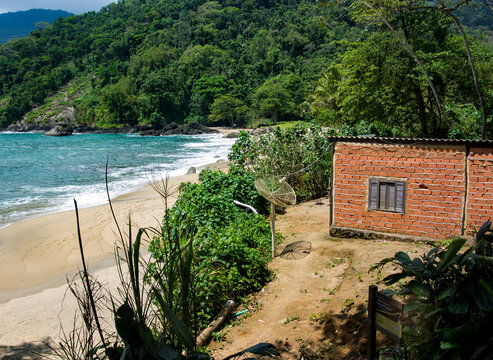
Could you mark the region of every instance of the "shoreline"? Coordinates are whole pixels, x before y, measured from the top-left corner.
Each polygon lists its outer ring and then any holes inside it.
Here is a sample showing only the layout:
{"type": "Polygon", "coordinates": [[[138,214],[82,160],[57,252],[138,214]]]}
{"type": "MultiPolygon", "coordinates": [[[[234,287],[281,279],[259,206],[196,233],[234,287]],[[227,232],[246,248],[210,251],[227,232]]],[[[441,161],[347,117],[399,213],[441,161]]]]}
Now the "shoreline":
{"type": "MultiPolygon", "coordinates": [[[[0,304],[5,304],[12,300],[41,292],[47,289],[62,286],[66,281],[66,274],[74,274],[81,263],[77,239],[75,211],[69,210],[39,216],[13,223],[0,229],[0,304]]],[[[92,272],[114,265],[114,249],[117,231],[108,204],[79,209],[79,217],[86,260],[92,272]]],[[[164,208],[164,203],[153,187],[149,184],[111,199],[120,228],[126,229],[130,215],[133,228],[159,226],[164,208]]],[[[229,161],[219,160],[215,163],[211,163],[197,167],[197,173],[169,177],[170,186],[177,186],[182,182],[198,182],[198,173],[204,168],[225,169],[229,165],[229,161]]],[[[177,193],[167,200],[170,208],[176,200],[177,193]]]]}
{"type": "MultiPolygon", "coordinates": [[[[74,132],[70,135],[81,134],[141,134],[141,136],[163,136],[186,135],[199,135],[212,133],[216,133],[224,135],[242,130],[250,130],[246,128],[239,128],[220,126],[203,126],[202,129],[197,132],[192,134],[184,132],[180,132],[167,134],[148,133],[154,131],[159,131],[159,129],[155,129],[150,126],[144,126],[138,125],[132,126],[128,126],[109,128],[85,127],[74,127],[74,132]],[[207,129],[211,130],[213,132],[209,132],[207,129]]],[[[10,128],[0,128],[0,133],[17,133],[21,134],[24,133],[45,134],[51,130],[54,126],[33,126],[35,125],[24,128],[20,127],[10,128]]],[[[183,127],[186,125],[182,124],[178,127],[183,127]]]]}
{"type": "MultiPolygon", "coordinates": [[[[114,159],[115,163],[109,163],[110,191],[112,198],[136,190],[165,175],[176,176],[185,174],[190,167],[198,167],[214,162],[219,159],[225,159],[234,141],[225,137],[232,131],[226,128],[214,128],[215,134],[204,134],[196,136],[178,136],[179,140],[169,139],[170,143],[176,143],[183,147],[183,159],[177,162],[175,155],[165,153],[166,158],[164,164],[161,157],[152,155],[153,149],[146,149],[151,155],[140,162],[133,161],[130,165],[114,159]],[[202,148],[194,144],[200,142],[211,143],[211,147],[202,148]],[[193,152],[200,153],[200,156],[191,156],[186,154],[189,145],[193,152]],[[217,143],[221,151],[216,151],[214,145],[217,143]],[[120,176],[120,169],[127,175],[120,176]],[[155,168],[149,165],[156,163],[155,168]]],[[[7,192],[5,197],[0,196],[5,207],[0,215],[0,230],[18,222],[32,219],[37,217],[75,209],[72,200],[77,198],[79,209],[106,204],[107,197],[104,185],[104,176],[97,183],[83,176],[82,180],[73,182],[64,182],[68,187],[58,184],[53,176],[42,178],[46,187],[32,181],[21,181],[22,188],[27,189],[22,193],[16,194],[15,185],[16,181],[12,181],[6,171],[7,179],[7,192]]],[[[156,140],[141,140],[139,136],[126,134],[116,134],[124,137],[129,136],[129,141],[135,144],[163,143],[168,145],[168,139],[163,138],[156,140]]],[[[69,143],[85,143],[84,135],[92,134],[81,134],[81,136],[75,135],[69,143]]],[[[98,155],[98,162],[101,168],[97,176],[101,177],[101,170],[104,171],[103,155],[98,155]]],[[[34,144],[45,143],[42,134],[35,134],[34,144]]],[[[99,143],[100,139],[97,135],[89,138],[88,144],[99,143]]],[[[60,159],[63,165],[67,166],[67,154],[62,152],[60,159]]],[[[14,143],[30,142],[29,137],[19,138],[27,140],[18,140],[13,136],[14,143]]],[[[64,147],[65,141],[54,140],[54,146],[64,147]]],[[[120,144],[123,140],[118,136],[116,141],[110,136],[110,141],[120,144]]],[[[2,144],[8,142],[10,138],[2,138],[2,144]]],[[[111,150],[107,150],[107,154],[112,154],[111,150]]],[[[132,158],[139,159],[140,155],[132,158]]],[[[87,167],[85,163],[81,167],[87,167]]],[[[59,160],[49,160],[54,162],[59,160]]]]}

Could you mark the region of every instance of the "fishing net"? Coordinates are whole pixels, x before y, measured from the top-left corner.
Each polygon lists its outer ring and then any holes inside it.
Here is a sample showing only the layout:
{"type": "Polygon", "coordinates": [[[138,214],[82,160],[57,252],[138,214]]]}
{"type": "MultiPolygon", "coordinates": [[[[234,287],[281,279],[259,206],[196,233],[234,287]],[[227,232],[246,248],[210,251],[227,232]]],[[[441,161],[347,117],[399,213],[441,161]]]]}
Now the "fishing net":
{"type": "Polygon", "coordinates": [[[274,204],[283,207],[288,207],[296,205],[296,196],[295,192],[289,184],[284,181],[284,179],[279,179],[273,176],[268,177],[260,177],[255,180],[255,186],[257,190],[265,199],[274,204]]]}

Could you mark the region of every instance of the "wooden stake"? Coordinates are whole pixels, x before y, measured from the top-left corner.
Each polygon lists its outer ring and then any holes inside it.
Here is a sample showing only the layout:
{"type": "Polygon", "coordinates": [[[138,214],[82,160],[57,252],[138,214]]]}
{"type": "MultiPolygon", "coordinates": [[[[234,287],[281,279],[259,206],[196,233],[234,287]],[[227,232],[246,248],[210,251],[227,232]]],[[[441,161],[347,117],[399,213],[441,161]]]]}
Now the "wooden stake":
{"type": "Polygon", "coordinates": [[[271,204],[271,224],[272,242],[272,259],[274,259],[275,255],[275,206],[272,202],[271,204]]]}
{"type": "Polygon", "coordinates": [[[376,334],[375,315],[376,309],[375,304],[378,288],[376,285],[372,285],[369,287],[368,306],[368,311],[369,329],[367,349],[367,360],[373,360],[376,350],[376,334]]]}

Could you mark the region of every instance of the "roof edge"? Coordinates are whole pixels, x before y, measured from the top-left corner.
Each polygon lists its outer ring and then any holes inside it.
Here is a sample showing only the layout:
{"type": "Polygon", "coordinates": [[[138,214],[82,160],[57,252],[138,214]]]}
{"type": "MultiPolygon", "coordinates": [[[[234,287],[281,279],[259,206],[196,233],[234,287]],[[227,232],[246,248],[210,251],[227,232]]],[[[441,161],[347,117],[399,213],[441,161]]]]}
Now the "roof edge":
{"type": "Polygon", "coordinates": [[[394,145],[402,144],[421,145],[461,145],[493,148],[493,140],[456,139],[438,139],[416,138],[399,138],[387,137],[365,136],[328,136],[327,139],[332,142],[342,142],[365,143],[370,143],[394,145]]]}

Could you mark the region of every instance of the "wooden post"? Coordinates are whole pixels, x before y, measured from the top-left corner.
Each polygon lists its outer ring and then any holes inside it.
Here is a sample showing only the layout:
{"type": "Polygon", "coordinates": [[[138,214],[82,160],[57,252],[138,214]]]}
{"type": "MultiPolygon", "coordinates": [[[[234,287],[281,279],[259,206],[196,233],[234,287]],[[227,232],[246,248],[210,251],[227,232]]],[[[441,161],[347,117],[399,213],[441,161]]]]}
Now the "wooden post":
{"type": "Polygon", "coordinates": [[[275,206],[272,202],[271,204],[271,224],[272,242],[272,259],[274,259],[275,255],[275,206]]]}
{"type": "Polygon", "coordinates": [[[368,314],[369,328],[367,350],[367,360],[373,360],[376,350],[376,328],[375,321],[376,307],[375,305],[378,288],[376,285],[372,285],[369,287],[368,306],[368,314]]]}

